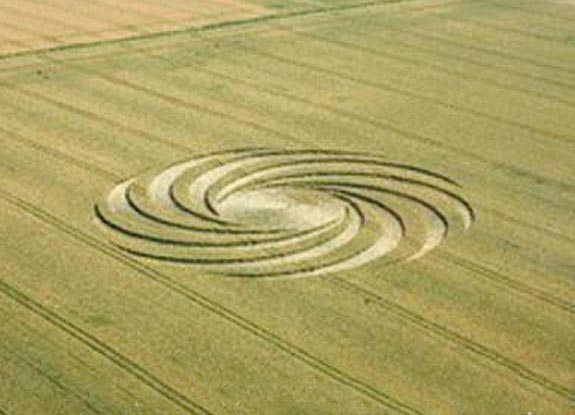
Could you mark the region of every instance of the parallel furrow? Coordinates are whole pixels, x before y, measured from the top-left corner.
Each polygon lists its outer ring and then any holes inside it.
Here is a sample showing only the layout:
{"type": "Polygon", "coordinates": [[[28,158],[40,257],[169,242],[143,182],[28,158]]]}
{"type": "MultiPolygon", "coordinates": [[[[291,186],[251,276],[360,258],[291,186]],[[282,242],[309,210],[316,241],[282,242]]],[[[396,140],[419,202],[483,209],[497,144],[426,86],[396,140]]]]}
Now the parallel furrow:
{"type": "MultiPolygon", "coordinates": [[[[144,276],[220,317],[260,338],[335,381],[352,389],[368,398],[402,414],[409,415],[424,415],[420,411],[382,391],[350,375],[325,362],[254,323],[197,292],[173,280],[168,276],[133,259],[123,253],[71,226],[41,209],[1,189],[0,197],[8,202],[43,222],[55,228],[88,246],[124,264],[144,276]]],[[[7,284],[0,282],[0,291],[43,317],[71,335],[88,344],[100,353],[124,368],[154,389],[191,413],[210,413],[169,387],[97,339],[35,302],[7,284]]]]}
{"type": "MultiPolygon", "coordinates": [[[[458,334],[455,337],[452,330],[406,309],[400,305],[384,299],[378,294],[358,285],[337,277],[331,277],[323,279],[347,291],[363,297],[367,296],[374,300],[386,310],[397,317],[411,322],[421,328],[432,333],[449,342],[457,341],[462,347],[471,352],[481,356],[509,370],[513,369],[514,373],[523,378],[530,380],[539,385],[553,385],[552,390],[558,390],[561,396],[565,395],[563,392],[566,388],[532,371],[520,363],[506,357],[482,344],[473,341],[458,334]]],[[[57,152],[55,153],[51,151],[49,154],[68,163],[71,163],[69,155],[59,157],[57,152]]],[[[563,304],[563,301],[558,302],[557,299],[553,299],[548,303],[554,303],[563,304]]],[[[73,163],[81,168],[85,168],[84,163],[73,163]]],[[[126,261],[126,257],[120,257],[122,262],[126,261]]],[[[97,249],[103,249],[100,243],[97,249]]],[[[64,232],[69,233],[65,227],[64,232]]],[[[39,147],[37,151],[43,151],[39,147]]],[[[115,252],[113,256],[119,256],[115,252]]]]}
{"type": "Polygon", "coordinates": [[[324,279],[327,283],[335,285],[345,290],[370,299],[375,304],[384,310],[421,329],[446,341],[454,344],[469,352],[482,357],[498,366],[505,368],[521,378],[539,385],[543,388],[551,391],[563,398],[570,399],[575,395],[575,390],[566,387],[530,369],[526,366],[507,357],[498,352],[433,321],[415,313],[400,305],[387,300],[375,292],[341,278],[332,276],[324,279]]]}

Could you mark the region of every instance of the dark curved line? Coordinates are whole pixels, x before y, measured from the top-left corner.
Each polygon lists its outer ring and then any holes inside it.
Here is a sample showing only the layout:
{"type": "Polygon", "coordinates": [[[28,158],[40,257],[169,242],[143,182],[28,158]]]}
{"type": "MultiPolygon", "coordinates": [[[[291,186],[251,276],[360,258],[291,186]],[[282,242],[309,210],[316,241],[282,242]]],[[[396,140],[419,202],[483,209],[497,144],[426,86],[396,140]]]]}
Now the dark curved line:
{"type": "MultiPolygon", "coordinates": [[[[346,183],[329,183],[328,181],[326,188],[330,189],[330,186],[338,186],[364,189],[371,190],[382,193],[392,194],[401,198],[405,198],[423,206],[433,213],[442,223],[444,227],[443,238],[447,237],[450,227],[449,222],[445,215],[437,208],[428,202],[422,199],[403,192],[386,189],[371,185],[360,184],[352,183],[354,184],[346,183]]],[[[314,182],[314,186],[318,184],[323,187],[320,182],[314,182]]]]}
{"type": "MultiPolygon", "coordinates": [[[[237,154],[248,153],[244,158],[255,160],[273,157],[321,154],[325,155],[344,156],[335,159],[319,160],[296,160],[290,163],[279,163],[271,168],[274,168],[296,164],[306,164],[344,162],[349,162],[357,164],[377,165],[382,166],[399,168],[415,172],[436,178],[457,186],[460,186],[457,182],[441,174],[433,172],[429,170],[406,164],[390,162],[386,162],[376,156],[373,156],[366,153],[356,152],[349,152],[333,150],[287,150],[283,151],[271,149],[271,147],[267,153],[265,148],[257,148],[265,152],[262,154],[256,153],[250,154],[250,150],[238,150],[237,154]],[[354,155],[368,158],[366,159],[357,159],[353,158],[354,155]]],[[[205,215],[190,208],[184,204],[175,196],[174,189],[174,182],[169,187],[169,196],[173,203],[182,211],[193,215],[202,220],[215,223],[224,226],[241,226],[241,224],[229,221],[222,220],[212,216],[205,215]]],[[[204,206],[215,216],[219,216],[219,212],[216,210],[211,202],[210,193],[209,188],[203,197],[204,206]]],[[[268,233],[278,233],[288,231],[285,229],[252,229],[247,232],[268,233]]],[[[228,151],[211,153],[197,157],[196,159],[237,153],[233,151],[228,151]]],[[[244,159],[242,158],[231,160],[234,162],[244,159]]]]}
{"type": "MultiPolygon", "coordinates": [[[[392,162],[388,162],[375,156],[364,153],[356,152],[347,152],[332,150],[287,150],[283,153],[271,154],[273,156],[323,155],[332,156],[337,158],[326,159],[306,160],[296,160],[288,162],[280,162],[273,165],[258,169],[244,176],[244,178],[257,173],[272,169],[292,166],[299,164],[311,164],[309,165],[324,163],[345,163],[362,164],[398,168],[414,172],[438,179],[461,188],[459,183],[452,179],[444,175],[419,167],[407,164],[392,162]],[[367,157],[364,159],[358,159],[353,157],[356,156],[367,157]]],[[[231,184],[235,181],[232,181],[228,184],[231,184]]]]}
{"type": "Polygon", "coordinates": [[[96,218],[104,225],[120,233],[136,239],[157,243],[164,245],[170,245],[196,247],[214,248],[221,247],[235,247],[261,245],[269,244],[275,242],[287,242],[291,239],[300,238],[312,233],[324,230],[331,226],[335,225],[339,219],[334,219],[326,223],[316,227],[305,230],[288,237],[280,237],[272,239],[266,239],[250,241],[242,241],[222,243],[212,243],[193,241],[189,241],[167,238],[162,238],[138,232],[118,224],[104,214],[99,206],[100,205],[94,204],[94,211],[96,218]]]}
{"type": "MultiPolygon", "coordinates": [[[[413,201],[414,202],[423,206],[433,213],[441,221],[444,226],[443,238],[447,237],[450,227],[449,222],[445,215],[437,208],[428,202],[422,199],[403,192],[386,189],[371,185],[353,183],[337,182],[328,182],[314,181],[308,185],[315,188],[318,184],[321,189],[332,190],[332,187],[345,187],[358,188],[376,191],[377,192],[390,194],[413,201]]],[[[265,187],[274,187],[277,185],[269,185],[265,187]]]]}
{"type": "MultiPolygon", "coordinates": [[[[416,179],[404,178],[400,176],[375,173],[345,172],[322,172],[318,173],[309,173],[288,174],[276,179],[272,179],[272,181],[280,181],[285,179],[298,178],[304,179],[319,176],[343,176],[362,177],[386,179],[403,183],[407,183],[428,188],[448,196],[458,201],[464,206],[471,218],[472,222],[475,222],[477,216],[475,211],[469,202],[461,196],[451,191],[430,183],[416,179]]],[[[245,185],[241,189],[249,188],[251,185],[245,185]]],[[[265,184],[265,179],[260,179],[259,181],[265,184]]]]}
{"type": "MultiPolygon", "coordinates": [[[[266,157],[287,156],[322,155],[337,157],[330,159],[308,160],[296,160],[289,162],[279,162],[273,165],[258,169],[244,176],[244,178],[256,173],[276,168],[287,167],[298,164],[339,163],[337,162],[373,165],[398,168],[414,172],[435,178],[456,186],[460,188],[460,184],[454,180],[442,174],[426,169],[404,163],[388,162],[380,157],[361,152],[313,149],[311,150],[289,150],[273,152],[272,150],[269,154],[254,155],[253,159],[265,159],[266,157]],[[364,157],[364,159],[358,159],[353,157],[356,156],[364,157]]],[[[217,211],[211,203],[210,190],[208,189],[204,198],[206,205],[211,212],[217,215],[217,211]]],[[[232,185],[233,179],[230,183],[232,185]]]]}
{"type": "MultiPolygon", "coordinates": [[[[264,157],[277,156],[284,155],[284,151],[261,147],[249,147],[236,150],[229,150],[204,154],[170,165],[167,169],[174,167],[183,162],[194,160],[199,160],[212,157],[234,155],[243,155],[228,162],[235,162],[247,159],[256,159],[264,157]]],[[[219,213],[213,206],[207,194],[204,195],[203,200],[205,206],[214,216],[208,216],[190,208],[184,204],[176,197],[174,188],[175,184],[171,183],[169,187],[169,197],[176,207],[182,211],[193,215],[202,220],[224,226],[233,226],[235,227],[243,225],[235,222],[218,219],[219,213]]],[[[289,231],[285,229],[263,229],[250,230],[245,232],[270,233],[279,233],[289,231]]]]}
{"type": "MultiPolygon", "coordinates": [[[[202,265],[222,265],[252,263],[256,263],[262,260],[284,258],[302,251],[295,251],[288,254],[281,253],[263,257],[242,259],[242,258],[226,260],[227,259],[213,259],[183,258],[165,255],[159,255],[141,252],[134,249],[125,247],[118,244],[113,244],[117,247],[130,254],[149,259],[175,263],[202,265]]],[[[434,214],[443,223],[443,240],[447,237],[449,230],[449,222],[443,213],[434,206],[424,200],[405,193],[368,185],[344,183],[336,183],[327,182],[322,185],[322,182],[315,181],[311,184],[307,186],[313,187],[319,185],[323,189],[331,190],[336,193],[340,192],[348,195],[353,192],[340,191],[337,187],[355,188],[372,190],[381,193],[386,193],[410,200],[423,206],[434,214]],[[335,191],[332,187],[336,187],[335,191]]],[[[246,277],[293,275],[302,273],[318,271],[322,269],[345,261],[359,254],[370,248],[368,247],[341,260],[315,268],[311,267],[292,271],[272,273],[267,272],[260,274],[251,272],[247,273],[223,273],[224,275],[235,276],[248,276],[246,277]]],[[[385,210],[400,219],[400,225],[402,228],[402,232],[405,232],[405,223],[399,214],[380,202],[365,196],[360,195],[358,198],[373,204],[385,210]]],[[[360,208],[351,200],[342,196],[340,197],[349,203],[354,203],[354,210],[359,213],[363,224],[365,219],[360,208]]]]}
{"type": "MultiPolygon", "coordinates": [[[[154,254],[140,251],[136,249],[126,247],[118,243],[112,242],[113,245],[127,253],[137,256],[149,259],[180,264],[203,265],[220,265],[243,264],[255,263],[267,260],[272,260],[286,258],[306,251],[309,248],[298,249],[287,252],[282,252],[255,257],[247,258],[227,259],[223,258],[219,259],[191,258],[186,258],[168,255],[154,254]]],[[[323,244],[337,237],[337,235],[333,236],[325,237],[318,242],[318,245],[323,244]]],[[[364,223],[363,213],[359,210],[360,222],[364,223]]],[[[357,209],[357,204],[353,209],[357,209]]]]}
{"type": "MultiPolygon", "coordinates": [[[[280,150],[262,148],[263,154],[257,153],[250,153],[250,151],[243,151],[237,154],[248,153],[243,157],[239,157],[232,160],[229,162],[236,162],[248,159],[257,159],[262,157],[279,156],[283,155],[285,153],[280,150]]],[[[203,196],[203,202],[207,209],[211,212],[213,216],[220,217],[219,212],[214,207],[209,197],[209,188],[203,196]]],[[[178,207],[186,212],[190,211],[190,213],[195,214],[195,212],[189,209],[178,201],[173,192],[173,188],[174,184],[172,183],[170,187],[170,196],[174,202],[178,207]]],[[[225,222],[224,220],[222,224],[237,226],[242,225],[232,222],[225,222]]],[[[215,218],[207,218],[207,220],[216,222],[219,220],[215,218]]],[[[217,152],[207,156],[214,157],[220,155],[217,152]]],[[[234,154],[233,149],[230,153],[234,154]]],[[[278,231],[284,231],[283,229],[278,231]]]]}
{"type": "MultiPolygon", "coordinates": [[[[228,277],[243,278],[259,278],[278,277],[309,273],[310,272],[315,272],[347,261],[363,253],[372,247],[370,245],[352,253],[348,256],[317,267],[310,266],[296,270],[283,272],[249,273],[229,273],[225,272],[220,274],[228,277]]],[[[400,227],[402,227],[402,233],[404,228],[404,221],[400,214],[376,200],[362,195],[359,198],[366,202],[381,208],[399,219],[400,227]]],[[[357,206],[357,205],[351,198],[357,197],[358,195],[352,192],[337,190],[333,190],[333,192],[339,195],[338,197],[347,202],[357,206]],[[345,196],[346,193],[349,197],[345,196]]],[[[396,263],[401,260],[399,258],[388,262],[391,263],[396,263]]]]}
{"type": "Polygon", "coordinates": [[[209,187],[206,192],[205,194],[204,192],[203,199],[204,203],[208,210],[214,215],[219,216],[219,213],[215,208],[211,202],[210,198],[209,197],[209,187]]]}
{"type": "MultiPolygon", "coordinates": [[[[202,220],[215,223],[223,226],[242,227],[241,223],[223,220],[205,215],[192,209],[183,203],[176,197],[174,183],[172,183],[169,188],[169,196],[171,200],[178,209],[184,213],[188,213],[202,220]]],[[[272,228],[268,229],[254,228],[250,228],[246,229],[237,229],[247,232],[257,232],[263,234],[274,234],[293,231],[292,230],[283,228],[272,228]]],[[[208,209],[219,217],[219,213],[213,208],[211,203],[208,199],[208,195],[204,193],[203,200],[204,198],[204,203],[208,209]]]]}
{"type": "Polygon", "coordinates": [[[344,194],[361,200],[374,205],[386,211],[395,218],[400,225],[402,236],[402,238],[407,234],[407,228],[405,222],[402,216],[398,212],[381,202],[375,199],[373,199],[355,192],[338,190],[335,192],[339,194],[344,194]]]}
{"type": "Polygon", "coordinates": [[[142,208],[133,200],[132,191],[132,186],[129,187],[125,195],[127,202],[134,211],[140,215],[151,221],[172,227],[192,231],[220,234],[257,235],[265,234],[270,232],[264,232],[241,230],[218,228],[204,228],[180,223],[172,221],[159,217],[148,212],[142,208]]]}
{"type": "MultiPolygon", "coordinates": [[[[185,205],[179,201],[174,192],[174,183],[171,183],[169,187],[169,194],[170,200],[174,203],[175,207],[179,209],[182,213],[190,214],[204,221],[208,222],[212,222],[218,225],[229,226],[236,226],[239,224],[215,218],[211,216],[205,215],[190,208],[185,205]]],[[[216,211],[214,215],[219,215],[216,211]]],[[[204,194],[204,203],[206,202],[204,194]]],[[[210,209],[211,211],[210,207],[206,206],[210,209]]]]}
{"type": "MultiPolygon", "coordinates": [[[[238,149],[213,152],[200,155],[172,164],[164,169],[165,170],[177,166],[182,163],[188,162],[194,160],[200,161],[201,159],[205,159],[213,157],[235,155],[244,155],[229,161],[231,162],[235,162],[242,159],[281,154],[279,151],[263,147],[246,147],[238,149]],[[259,153],[263,151],[263,155],[259,153]]],[[[174,192],[175,183],[171,183],[169,187],[169,196],[173,203],[181,210],[186,213],[192,214],[202,220],[228,226],[237,226],[242,225],[229,221],[222,220],[202,214],[201,213],[189,208],[179,201],[174,192]]],[[[209,210],[216,216],[220,214],[215,210],[211,204],[211,202],[204,197],[204,203],[209,210]]],[[[206,159],[205,163],[210,163],[206,159]]]]}
{"type": "Polygon", "coordinates": [[[351,209],[357,214],[360,219],[360,226],[364,226],[365,225],[367,221],[364,213],[359,206],[359,205],[352,200],[340,197],[336,194],[334,196],[345,202],[349,204],[351,209]]]}
{"type": "MultiPolygon", "coordinates": [[[[411,171],[439,179],[455,186],[461,186],[458,182],[440,173],[427,169],[404,163],[385,161],[385,159],[381,157],[362,152],[330,150],[308,150],[300,152],[302,153],[319,154],[341,156],[345,159],[345,156],[349,156],[352,163],[362,163],[378,165],[389,167],[394,167],[411,171]],[[353,159],[352,156],[358,156],[365,157],[365,159],[353,159]]],[[[333,160],[315,160],[312,162],[317,163],[332,162],[333,160]]],[[[297,150],[293,151],[289,150],[285,152],[291,155],[292,151],[295,155],[299,154],[297,150]]],[[[347,160],[342,160],[340,161],[344,162],[347,160]]]]}

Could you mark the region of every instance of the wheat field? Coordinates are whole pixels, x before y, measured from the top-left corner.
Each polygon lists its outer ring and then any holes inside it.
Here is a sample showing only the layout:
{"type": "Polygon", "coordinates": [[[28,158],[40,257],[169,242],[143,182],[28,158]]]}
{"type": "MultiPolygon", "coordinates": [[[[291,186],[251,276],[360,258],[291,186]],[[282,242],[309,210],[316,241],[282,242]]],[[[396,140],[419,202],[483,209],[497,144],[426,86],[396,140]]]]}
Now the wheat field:
{"type": "Polygon", "coordinates": [[[75,2],[71,0],[7,0],[0,4],[0,397],[0,415],[160,414],[351,415],[575,415],[575,4],[557,0],[288,0],[147,0],[75,2]]]}

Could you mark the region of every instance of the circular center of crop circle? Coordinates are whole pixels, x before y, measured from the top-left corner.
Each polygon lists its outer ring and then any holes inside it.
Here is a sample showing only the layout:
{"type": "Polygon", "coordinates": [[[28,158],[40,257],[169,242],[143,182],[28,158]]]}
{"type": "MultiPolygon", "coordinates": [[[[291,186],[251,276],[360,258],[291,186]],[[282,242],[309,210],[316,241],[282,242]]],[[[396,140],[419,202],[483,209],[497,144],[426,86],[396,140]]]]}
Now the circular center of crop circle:
{"type": "Polygon", "coordinates": [[[261,228],[277,228],[289,230],[306,229],[310,227],[319,226],[332,221],[345,214],[345,206],[342,202],[319,191],[284,187],[279,188],[263,189],[234,193],[221,202],[217,204],[217,210],[222,217],[233,222],[240,223],[248,227],[261,228]]]}

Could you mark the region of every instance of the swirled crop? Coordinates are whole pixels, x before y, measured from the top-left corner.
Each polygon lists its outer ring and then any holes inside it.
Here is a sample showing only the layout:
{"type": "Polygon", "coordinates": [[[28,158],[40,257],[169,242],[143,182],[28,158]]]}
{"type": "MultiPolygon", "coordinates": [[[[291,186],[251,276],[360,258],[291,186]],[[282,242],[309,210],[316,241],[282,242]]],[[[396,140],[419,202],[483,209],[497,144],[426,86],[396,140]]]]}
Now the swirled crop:
{"type": "Polygon", "coordinates": [[[199,156],[161,171],[155,171],[119,184],[95,208],[95,215],[113,244],[129,254],[144,258],[197,268],[220,274],[252,277],[308,276],[348,270],[375,261],[386,262],[419,258],[437,246],[453,231],[468,229],[476,218],[472,207],[460,194],[460,186],[448,177],[416,166],[393,162],[375,155],[329,151],[281,151],[270,149],[242,149],[199,156]]]}

